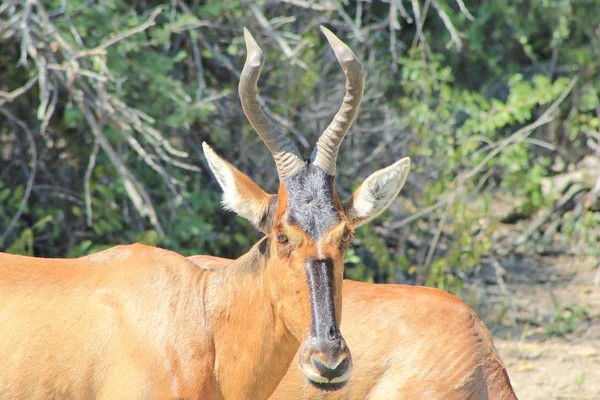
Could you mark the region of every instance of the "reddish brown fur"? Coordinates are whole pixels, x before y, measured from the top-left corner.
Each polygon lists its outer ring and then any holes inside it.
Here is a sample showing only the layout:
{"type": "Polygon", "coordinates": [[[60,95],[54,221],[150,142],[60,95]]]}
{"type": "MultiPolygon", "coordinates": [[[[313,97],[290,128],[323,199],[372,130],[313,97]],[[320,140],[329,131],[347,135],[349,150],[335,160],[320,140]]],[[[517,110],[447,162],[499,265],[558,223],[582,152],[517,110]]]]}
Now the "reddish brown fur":
{"type": "Polygon", "coordinates": [[[243,199],[262,199],[263,207],[266,208],[268,204],[269,199],[267,194],[246,175],[233,166],[232,165],[230,170],[234,176],[234,180],[236,183],[236,187],[239,191],[239,197],[243,199]]]}
{"type": "MultiPolygon", "coordinates": [[[[512,400],[516,398],[503,364],[493,344],[491,335],[472,309],[455,297],[437,289],[399,285],[376,285],[345,280],[343,286],[344,312],[341,329],[353,356],[354,372],[346,386],[337,392],[319,392],[307,383],[294,362],[270,399],[368,399],[372,400],[395,399],[444,399],[453,400],[474,399],[512,400]]],[[[213,258],[209,260],[204,256],[192,256],[190,260],[217,268],[227,264],[230,260],[213,258]]]]}
{"type": "MultiPolygon", "coordinates": [[[[287,192],[283,183],[280,183],[278,190],[278,203],[275,215],[275,220],[281,220],[283,216],[287,210],[288,199],[287,192]]],[[[257,186],[254,182],[250,181],[251,183],[252,184],[257,186]]]]}
{"type": "Polygon", "coordinates": [[[269,214],[269,208],[275,196],[271,196],[266,193],[247,176],[232,165],[228,163],[235,183],[235,187],[237,191],[236,198],[241,201],[247,201],[247,205],[243,211],[248,214],[243,216],[255,223],[264,219],[263,224],[256,224],[256,227],[265,233],[269,232],[272,221],[262,217],[269,214]]]}
{"type": "Polygon", "coordinates": [[[46,259],[0,254],[0,399],[93,398],[116,399],[184,397],[206,397],[214,391],[215,383],[212,371],[215,354],[203,300],[203,272],[192,263],[175,253],[139,245],[121,246],[79,259],[46,259]],[[190,315],[195,315],[194,323],[190,323],[190,315]]]}
{"type": "Polygon", "coordinates": [[[188,399],[265,399],[273,392],[289,365],[310,324],[309,300],[304,279],[297,283],[287,264],[278,262],[276,257],[266,259],[260,243],[240,259],[225,261],[232,266],[209,271],[217,258],[207,257],[202,268],[175,253],[141,245],[121,246],[79,259],[46,259],[0,254],[0,398],[46,399],[53,398],[144,399],[184,398],[188,399]]]}

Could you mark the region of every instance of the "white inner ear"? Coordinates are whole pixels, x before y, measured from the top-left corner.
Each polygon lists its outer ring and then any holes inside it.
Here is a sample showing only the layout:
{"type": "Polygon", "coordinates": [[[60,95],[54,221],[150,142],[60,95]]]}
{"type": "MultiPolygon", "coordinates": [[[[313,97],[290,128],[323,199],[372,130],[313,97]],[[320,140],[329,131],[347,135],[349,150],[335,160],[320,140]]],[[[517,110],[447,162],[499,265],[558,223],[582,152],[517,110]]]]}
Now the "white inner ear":
{"type": "Polygon", "coordinates": [[[256,227],[260,227],[260,220],[267,211],[269,202],[262,204],[254,199],[245,199],[241,194],[237,187],[235,176],[233,172],[233,166],[218,156],[211,147],[203,142],[203,150],[210,167],[221,187],[223,192],[222,205],[225,209],[236,213],[250,222],[256,227]]]}
{"type": "Polygon", "coordinates": [[[391,203],[395,199],[405,183],[410,170],[410,158],[403,158],[392,165],[376,172],[369,176],[363,183],[354,195],[351,200],[350,208],[346,211],[349,218],[354,223],[356,227],[361,225],[376,217],[388,208],[391,203]]]}

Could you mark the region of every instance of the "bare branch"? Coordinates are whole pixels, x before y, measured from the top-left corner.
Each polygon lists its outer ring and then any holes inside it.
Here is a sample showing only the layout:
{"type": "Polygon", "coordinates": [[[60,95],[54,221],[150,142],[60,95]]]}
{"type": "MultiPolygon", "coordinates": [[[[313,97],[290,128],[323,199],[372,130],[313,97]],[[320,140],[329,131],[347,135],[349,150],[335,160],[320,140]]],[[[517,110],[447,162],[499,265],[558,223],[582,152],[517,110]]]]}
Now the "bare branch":
{"type": "Polygon", "coordinates": [[[499,154],[508,146],[513,143],[524,140],[536,129],[552,121],[551,115],[556,109],[565,99],[578,81],[578,77],[574,77],[561,94],[534,122],[518,130],[505,139],[498,145],[472,169],[458,175],[454,180],[457,184],[457,189],[449,193],[442,199],[433,205],[426,208],[411,216],[390,225],[391,229],[396,229],[406,225],[448,204],[452,199],[458,190],[462,190],[462,183],[471,178],[481,171],[491,159],[499,154]]]}
{"type": "MultiPolygon", "coordinates": [[[[451,192],[451,194],[445,204],[445,209],[440,221],[429,246],[423,267],[425,268],[425,272],[423,276],[427,277],[431,268],[431,263],[440,238],[450,214],[451,208],[458,193],[458,191],[451,192]]],[[[425,282],[421,282],[421,284],[425,284],[425,282]]]]}
{"type": "Polygon", "coordinates": [[[431,0],[426,0],[422,12],[420,11],[419,7],[418,0],[411,0],[413,11],[417,24],[417,30],[414,37],[412,42],[411,49],[414,49],[420,40],[424,41],[423,33],[422,32],[425,21],[431,0]]]}
{"type": "Polygon", "coordinates": [[[307,9],[311,9],[317,11],[333,11],[337,9],[337,5],[328,1],[318,2],[314,0],[280,0],[281,2],[291,4],[291,5],[307,9]]]}
{"type": "Polygon", "coordinates": [[[365,38],[356,22],[352,20],[352,19],[345,11],[340,3],[338,6],[338,12],[343,19],[346,24],[352,31],[355,37],[359,42],[363,43],[365,42],[365,38]]]}
{"type": "Polygon", "coordinates": [[[475,20],[474,16],[469,12],[464,3],[463,0],[456,0],[462,13],[470,20],[473,21],[475,20]]]}
{"type": "Polygon", "coordinates": [[[294,53],[288,44],[271,25],[264,15],[256,5],[250,2],[250,8],[256,18],[258,22],[268,35],[273,38],[280,47],[285,55],[287,59],[291,60],[292,64],[296,64],[305,70],[309,69],[307,64],[300,60],[294,57],[294,53]]]}
{"type": "Polygon", "coordinates": [[[0,99],[0,106],[13,101],[21,95],[28,91],[37,81],[39,77],[34,76],[22,86],[10,92],[0,91],[0,96],[4,99],[0,99]]]}
{"type": "Polygon", "coordinates": [[[99,149],[99,141],[95,139],[93,147],[86,170],[84,178],[85,203],[86,213],[86,222],[88,227],[92,227],[92,206],[91,202],[90,181],[92,172],[95,165],[96,159],[99,149]]]}
{"type": "Polygon", "coordinates": [[[446,13],[438,4],[435,0],[431,0],[432,6],[436,9],[446,28],[449,32],[451,36],[452,42],[457,46],[457,50],[460,51],[462,50],[462,41],[459,36],[459,34],[446,13]]]}
{"type": "Polygon", "coordinates": [[[161,226],[149,195],[141,184],[121,161],[113,149],[108,140],[103,133],[96,119],[84,101],[82,92],[75,93],[75,99],[94,135],[99,144],[106,153],[114,166],[115,166],[120,174],[129,197],[140,215],[149,217],[151,223],[161,238],[165,237],[164,231],[161,226]]]}
{"type": "Polygon", "coordinates": [[[9,111],[2,107],[0,107],[0,112],[8,119],[19,126],[26,136],[29,143],[29,147],[31,152],[31,166],[28,180],[24,194],[18,209],[0,238],[0,246],[4,243],[9,234],[11,233],[24,211],[30,197],[34,182],[37,170],[37,151],[34,137],[31,131],[24,122],[17,118],[9,111]]]}
{"type": "Polygon", "coordinates": [[[409,14],[403,4],[402,0],[391,0],[391,3],[395,4],[399,11],[401,16],[409,23],[412,23],[413,21],[412,17],[409,14]]]}
{"type": "Polygon", "coordinates": [[[158,15],[163,11],[163,7],[159,7],[154,10],[146,22],[134,28],[128,30],[119,34],[117,34],[105,41],[100,45],[92,49],[79,52],[75,55],[75,58],[79,58],[93,54],[102,54],[109,47],[129,37],[142,32],[155,25],[156,24],[155,20],[158,15]]]}

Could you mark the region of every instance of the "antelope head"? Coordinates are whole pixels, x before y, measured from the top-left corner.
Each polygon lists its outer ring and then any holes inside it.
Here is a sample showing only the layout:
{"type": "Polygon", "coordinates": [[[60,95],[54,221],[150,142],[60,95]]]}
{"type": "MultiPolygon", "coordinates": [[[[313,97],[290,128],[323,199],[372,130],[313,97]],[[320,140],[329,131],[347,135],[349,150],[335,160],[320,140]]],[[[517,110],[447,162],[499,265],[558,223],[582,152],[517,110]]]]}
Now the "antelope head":
{"type": "Polygon", "coordinates": [[[320,137],[310,160],[304,160],[295,146],[267,117],[259,104],[257,84],[263,63],[262,50],[248,31],[244,30],[247,56],[239,84],[239,94],[245,115],[273,155],[279,177],[278,195],[268,195],[248,177],[220,157],[204,142],[203,149],[211,168],[224,192],[223,205],[249,221],[258,229],[265,233],[264,252],[267,259],[264,271],[264,284],[272,299],[274,309],[279,312],[287,330],[302,344],[299,361],[300,368],[310,383],[324,390],[335,390],[343,386],[351,375],[352,365],[350,352],[340,332],[344,257],[355,228],[374,218],[385,210],[395,198],[406,181],[411,161],[405,158],[369,176],[348,200],[340,201],[335,190],[336,161],[339,148],[358,111],[363,92],[364,78],[362,67],[351,49],[326,28],[321,27],[335,54],[346,76],[346,93],[341,107],[330,124],[320,137]]]}

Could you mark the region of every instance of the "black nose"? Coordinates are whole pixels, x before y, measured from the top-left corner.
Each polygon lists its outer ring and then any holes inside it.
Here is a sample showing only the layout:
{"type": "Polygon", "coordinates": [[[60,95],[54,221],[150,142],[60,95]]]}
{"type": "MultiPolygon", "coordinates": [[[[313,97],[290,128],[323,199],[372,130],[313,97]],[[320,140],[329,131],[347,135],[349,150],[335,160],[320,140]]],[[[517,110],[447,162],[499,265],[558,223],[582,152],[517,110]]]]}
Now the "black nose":
{"type": "Polygon", "coordinates": [[[350,357],[344,355],[342,360],[337,360],[333,363],[329,363],[323,360],[316,355],[312,355],[311,359],[316,369],[317,369],[321,376],[327,379],[332,380],[341,376],[345,374],[349,366],[350,361],[350,357]]]}

